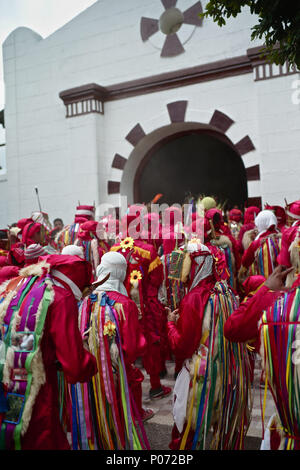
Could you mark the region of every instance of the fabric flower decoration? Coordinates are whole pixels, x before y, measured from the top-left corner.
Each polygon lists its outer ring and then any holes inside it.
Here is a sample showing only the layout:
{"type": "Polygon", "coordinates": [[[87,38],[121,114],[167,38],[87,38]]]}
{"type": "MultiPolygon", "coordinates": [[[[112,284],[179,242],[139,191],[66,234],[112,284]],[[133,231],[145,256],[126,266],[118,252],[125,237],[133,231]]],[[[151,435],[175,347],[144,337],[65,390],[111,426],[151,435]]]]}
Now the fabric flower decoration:
{"type": "Polygon", "coordinates": [[[142,275],[140,271],[136,270],[133,270],[130,276],[130,281],[131,285],[136,286],[137,286],[138,282],[138,281],[142,279],[142,275]]]}
{"type": "Polygon", "coordinates": [[[115,335],[116,331],[116,326],[113,322],[109,320],[104,324],[103,333],[104,335],[113,336],[115,335]]]}
{"type": "Polygon", "coordinates": [[[190,241],[190,243],[194,243],[202,245],[200,244],[202,244],[200,239],[198,238],[192,238],[190,241]]]}
{"type": "Polygon", "coordinates": [[[126,237],[125,239],[121,241],[120,245],[122,249],[122,251],[126,251],[128,249],[132,249],[134,245],[134,241],[133,238],[129,237],[126,237]]]}

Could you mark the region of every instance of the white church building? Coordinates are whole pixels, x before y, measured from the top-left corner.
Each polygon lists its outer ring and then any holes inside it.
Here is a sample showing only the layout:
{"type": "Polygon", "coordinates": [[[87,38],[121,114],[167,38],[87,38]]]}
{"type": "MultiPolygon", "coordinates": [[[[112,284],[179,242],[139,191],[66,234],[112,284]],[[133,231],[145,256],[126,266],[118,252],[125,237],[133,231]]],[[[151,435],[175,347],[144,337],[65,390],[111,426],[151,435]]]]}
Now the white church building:
{"type": "Polygon", "coordinates": [[[260,51],[262,44],[250,42],[251,28],[257,20],[247,10],[221,28],[210,19],[198,17],[205,7],[206,0],[99,0],[50,36],[43,39],[36,31],[20,26],[7,37],[3,45],[5,96],[5,145],[6,169],[0,172],[0,228],[10,224],[38,209],[34,187],[38,186],[42,209],[53,219],[60,216],[65,223],[72,223],[77,203],[118,207],[135,202],[149,202],[158,193],[164,194],[160,202],[181,203],[188,194],[214,195],[231,205],[266,203],[284,205],[284,197],[289,202],[300,198],[300,74],[292,67],[271,65],[262,59],[260,51]]]}

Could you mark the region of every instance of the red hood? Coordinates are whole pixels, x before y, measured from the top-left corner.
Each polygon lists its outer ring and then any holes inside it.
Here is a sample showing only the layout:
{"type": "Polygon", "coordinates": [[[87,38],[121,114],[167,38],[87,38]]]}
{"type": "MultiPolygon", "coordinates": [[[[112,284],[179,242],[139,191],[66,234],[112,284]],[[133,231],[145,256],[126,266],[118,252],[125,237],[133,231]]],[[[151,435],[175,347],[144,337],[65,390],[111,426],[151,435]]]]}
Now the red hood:
{"type": "Polygon", "coordinates": [[[77,256],[65,255],[54,255],[56,254],[38,258],[50,264],[51,268],[59,271],[65,275],[69,278],[78,286],[81,291],[88,285],[90,284],[92,277],[92,268],[90,263],[84,260],[77,256]]]}

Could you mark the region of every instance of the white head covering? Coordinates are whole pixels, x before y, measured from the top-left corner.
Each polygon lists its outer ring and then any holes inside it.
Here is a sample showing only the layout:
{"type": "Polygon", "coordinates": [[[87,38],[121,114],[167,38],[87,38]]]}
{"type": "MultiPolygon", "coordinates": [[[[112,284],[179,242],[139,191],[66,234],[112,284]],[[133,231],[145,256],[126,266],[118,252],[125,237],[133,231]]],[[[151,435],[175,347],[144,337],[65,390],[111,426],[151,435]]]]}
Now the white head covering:
{"type": "Polygon", "coordinates": [[[263,210],[256,216],[255,220],[255,224],[258,230],[258,234],[256,238],[257,239],[273,225],[277,228],[277,219],[275,215],[272,211],[268,210],[263,210]]]}
{"type": "Polygon", "coordinates": [[[191,253],[200,251],[209,253],[206,255],[201,255],[194,258],[194,260],[198,266],[196,269],[195,275],[191,286],[190,287],[189,291],[193,289],[199,282],[212,274],[213,262],[213,257],[208,247],[200,243],[194,243],[189,242],[187,246],[187,252],[191,253]]]}
{"type": "Polygon", "coordinates": [[[98,265],[97,270],[97,276],[98,280],[103,279],[107,274],[111,274],[108,280],[96,289],[96,291],[106,292],[107,291],[113,291],[118,292],[123,295],[128,296],[126,289],[123,283],[125,279],[126,275],[127,267],[127,263],[123,255],[119,253],[115,252],[107,252],[102,256],[100,265],[98,265]]]}
{"type": "Polygon", "coordinates": [[[9,229],[9,233],[14,236],[17,237],[18,235],[21,231],[22,230],[18,227],[12,227],[9,229]]]}
{"type": "Polygon", "coordinates": [[[78,256],[79,257],[83,259],[85,259],[84,256],[83,248],[79,246],[75,245],[68,245],[64,247],[61,253],[61,254],[66,255],[78,256]]]}

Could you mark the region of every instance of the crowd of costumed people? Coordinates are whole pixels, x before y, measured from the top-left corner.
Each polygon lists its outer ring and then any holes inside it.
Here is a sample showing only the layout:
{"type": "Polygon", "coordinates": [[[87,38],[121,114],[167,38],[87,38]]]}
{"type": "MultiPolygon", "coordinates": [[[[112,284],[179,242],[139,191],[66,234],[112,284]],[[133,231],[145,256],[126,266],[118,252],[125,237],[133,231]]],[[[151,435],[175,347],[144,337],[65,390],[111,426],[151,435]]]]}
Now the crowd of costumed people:
{"type": "Polygon", "coordinates": [[[264,415],[267,391],[271,393],[277,411],[264,426],[262,449],[300,450],[300,405],[299,364],[296,345],[299,337],[300,293],[300,201],[271,206],[222,209],[214,197],[206,196],[191,201],[187,215],[182,206],[174,204],[161,212],[151,211],[151,205],[131,204],[122,218],[109,213],[96,219],[94,205],[77,205],[73,223],[65,226],[61,219],[55,219],[53,227],[46,212],[37,211],[0,231],[0,448],[10,450],[30,449],[79,450],[151,450],[145,422],[154,416],[154,410],[144,406],[142,384],[146,374],[149,379],[148,403],[168,396],[172,397],[173,426],[168,447],[173,450],[242,450],[251,423],[256,359],[260,357],[264,415]],[[167,362],[174,365],[174,387],[168,387],[163,383],[167,373],[167,362]]]}

